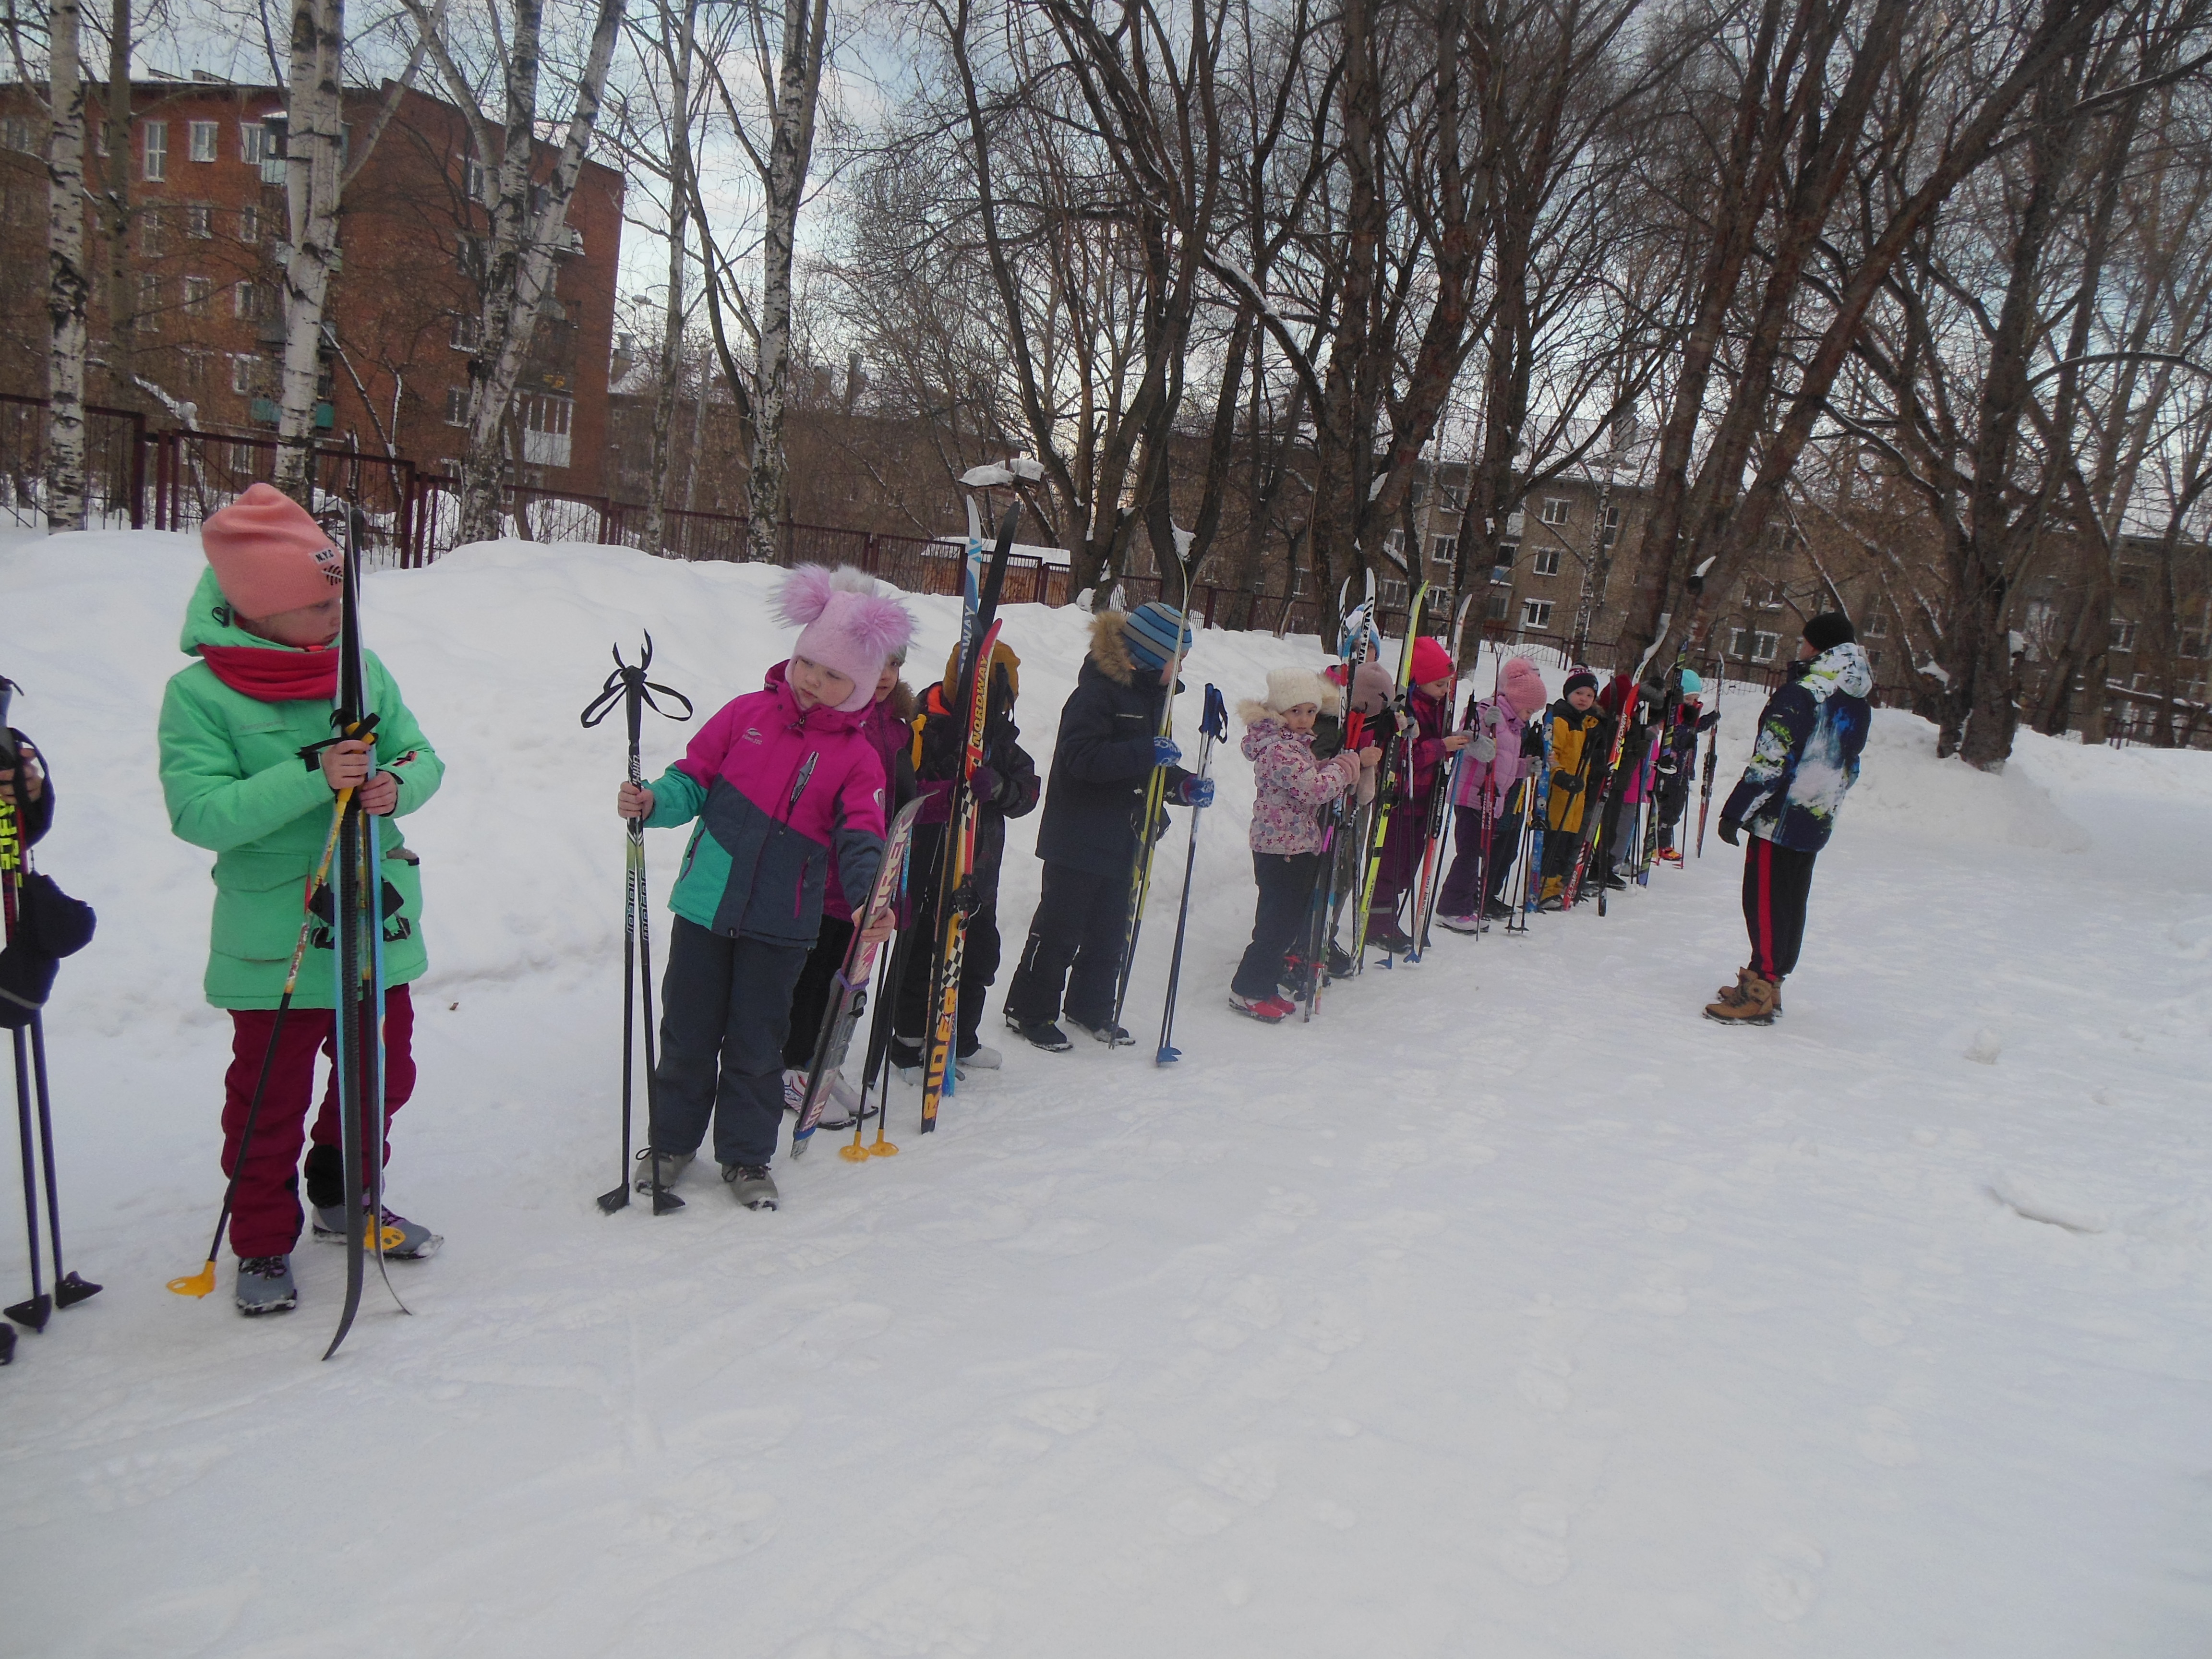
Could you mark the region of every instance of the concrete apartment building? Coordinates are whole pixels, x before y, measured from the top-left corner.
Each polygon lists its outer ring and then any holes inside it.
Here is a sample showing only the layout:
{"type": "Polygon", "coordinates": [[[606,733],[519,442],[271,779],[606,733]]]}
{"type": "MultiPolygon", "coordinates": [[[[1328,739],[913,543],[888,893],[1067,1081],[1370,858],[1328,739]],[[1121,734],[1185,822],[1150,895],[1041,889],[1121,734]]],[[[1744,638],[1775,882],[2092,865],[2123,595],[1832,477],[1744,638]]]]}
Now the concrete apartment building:
{"type": "MultiPolygon", "coordinates": [[[[92,280],[90,402],[143,411],[154,423],[238,437],[273,435],[283,334],[282,283],[274,253],[287,234],[282,88],[200,81],[134,82],[125,179],[130,212],[118,245],[111,216],[88,206],[86,260],[92,280]]],[[[410,88],[343,198],[340,233],[343,259],[328,304],[320,436],[374,454],[395,453],[432,471],[455,463],[464,447],[469,360],[476,347],[489,173],[458,108],[410,88]]],[[[586,495],[601,491],[623,181],[617,171],[587,161],[571,203],[550,302],[532,345],[516,399],[517,482],[586,495]]],[[[0,88],[0,391],[38,397],[44,391],[46,190],[42,88],[0,88]]],[[[87,168],[96,195],[108,169],[102,88],[88,89],[87,168]]],[[[349,89],[343,105],[349,143],[370,133],[390,89],[349,89]]],[[[253,454],[242,445],[222,463],[238,469],[253,454]]],[[[554,151],[540,144],[538,172],[550,174],[554,151]]]]}

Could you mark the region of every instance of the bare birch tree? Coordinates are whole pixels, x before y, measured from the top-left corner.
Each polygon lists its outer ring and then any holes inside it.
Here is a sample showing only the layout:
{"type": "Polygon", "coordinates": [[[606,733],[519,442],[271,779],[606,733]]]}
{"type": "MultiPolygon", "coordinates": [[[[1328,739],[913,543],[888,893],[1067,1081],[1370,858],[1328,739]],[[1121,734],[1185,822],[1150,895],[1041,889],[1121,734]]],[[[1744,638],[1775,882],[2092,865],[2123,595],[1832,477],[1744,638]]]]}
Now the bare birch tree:
{"type": "Polygon", "coordinates": [[[46,466],[46,519],[49,531],[85,529],[88,517],[84,401],[89,283],[84,265],[84,92],[80,58],[81,24],[76,0],[53,0],[49,13],[51,129],[47,154],[49,182],[47,306],[50,323],[47,369],[46,466]]]}

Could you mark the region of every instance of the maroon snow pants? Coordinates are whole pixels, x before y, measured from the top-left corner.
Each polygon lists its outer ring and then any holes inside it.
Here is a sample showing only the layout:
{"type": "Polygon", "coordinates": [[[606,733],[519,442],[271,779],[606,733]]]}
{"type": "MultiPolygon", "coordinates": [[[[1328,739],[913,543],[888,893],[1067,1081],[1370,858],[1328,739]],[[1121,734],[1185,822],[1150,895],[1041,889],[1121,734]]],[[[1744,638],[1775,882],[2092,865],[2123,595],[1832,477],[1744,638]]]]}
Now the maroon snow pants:
{"type": "MultiPolygon", "coordinates": [[[[293,1007],[287,1014],[247,1152],[246,1169],[238,1183],[230,1227],[232,1246],[240,1258],[288,1255],[297,1243],[304,1218],[298,1195],[299,1170],[319,1052],[332,1061],[311,1136],[316,1147],[341,1146],[334,1053],[336,1018],[333,1010],[293,1007]]],[[[234,1057],[225,1078],[223,1171],[228,1177],[234,1167],[241,1134],[277,1015],[275,1010],[234,1010],[234,1057]]],[[[416,1075],[411,1052],[412,1008],[407,986],[390,987],[385,1000],[385,1127],[410,1096],[416,1075]]],[[[364,1126],[362,1155],[389,1157],[388,1141],[364,1126]]]]}

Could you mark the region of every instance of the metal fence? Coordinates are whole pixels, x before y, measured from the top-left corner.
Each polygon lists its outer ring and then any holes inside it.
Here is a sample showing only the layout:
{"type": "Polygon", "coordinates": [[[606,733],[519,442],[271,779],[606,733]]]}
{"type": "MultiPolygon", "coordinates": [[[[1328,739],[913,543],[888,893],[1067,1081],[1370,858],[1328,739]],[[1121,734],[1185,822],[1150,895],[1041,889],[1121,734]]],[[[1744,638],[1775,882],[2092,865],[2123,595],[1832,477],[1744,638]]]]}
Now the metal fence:
{"type": "MultiPolygon", "coordinates": [[[[280,445],[276,436],[148,429],[145,416],[135,411],[88,405],[87,423],[95,524],[191,531],[255,482],[273,482],[280,445]]],[[[459,542],[459,480],[401,458],[321,444],[313,450],[317,508],[357,501],[369,522],[366,562],[375,568],[422,568],[459,542]]],[[[645,548],[647,508],[641,504],[515,484],[507,490],[503,529],[526,540],[624,545],[684,561],[746,562],[751,555],[744,515],[666,508],[659,549],[645,548]]],[[[849,564],[908,592],[948,595],[960,592],[963,545],[959,541],[790,522],[777,540],[777,563],[849,564]]],[[[0,393],[0,521],[43,524],[45,400],[0,393]]],[[[1322,607],[1315,599],[1200,582],[1191,586],[1188,606],[1208,629],[1313,635],[1322,629],[1322,607]]],[[[1533,630],[1486,617],[1471,657],[1526,654],[1555,668],[1615,663],[1616,642],[1533,630]]],[[[1021,554],[1009,558],[1003,600],[1061,605],[1071,600],[1069,568],[1021,554]]],[[[1134,605],[1159,597],[1163,583],[1158,575],[1124,575],[1115,583],[1121,603],[1134,605]]],[[[1443,593],[1425,607],[1421,630],[1442,637],[1451,626],[1455,596],[1443,593]]],[[[1401,637],[1407,608],[1384,603],[1376,618],[1386,636],[1401,637]]],[[[1730,664],[1730,678],[1759,678],[1763,672],[1749,664],[1730,664]]],[[[1779,684],[1779,670],[1763,672],[1771,684],[1779,684]]]]}

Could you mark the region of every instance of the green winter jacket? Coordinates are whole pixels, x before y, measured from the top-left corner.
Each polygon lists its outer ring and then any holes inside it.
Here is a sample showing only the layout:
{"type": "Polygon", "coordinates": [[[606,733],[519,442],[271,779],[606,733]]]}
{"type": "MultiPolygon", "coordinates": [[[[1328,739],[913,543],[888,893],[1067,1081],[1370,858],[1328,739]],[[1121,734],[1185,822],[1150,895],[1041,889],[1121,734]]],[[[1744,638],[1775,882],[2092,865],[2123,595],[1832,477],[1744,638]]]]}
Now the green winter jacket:
{"type": "MultiPolygon", "coordinates": [[[[319,769],[304,764],[299,750],[331,737],[330,702],[261,702],[224,685],[204,662],[195,661],[167,683],[159,726],[161,779],[173,830],[182,840],[216,853],[212,875],[216,891],[204,989],[210,1004],[232,1010],[276,1008],[306,911],[308,885],[330,830],[335,797],[319,769]]],[[[442,764],[405,707],[392,678],[373,653],[363,653],[368,705],[381,716],[376,732],[376,762],[400,781],[395,815],[377,819],[384,878],[401,896],[404,928],[386,918],[383,975],[387,985],[410,982],[428,966],[420,925],[421,885],[416,855],[404,846],[395,817],[420,807],[441,785],[442,764]]],[[[276,647],[235,626],[213,575],[207,572],[190,602],[179,647],[194,656],[203,645],[276,647]]],[[[293,1006],[328,1010],[335,1005],[334,960],[327,946],[309,949],[302,964],[293,1006]]]]}

